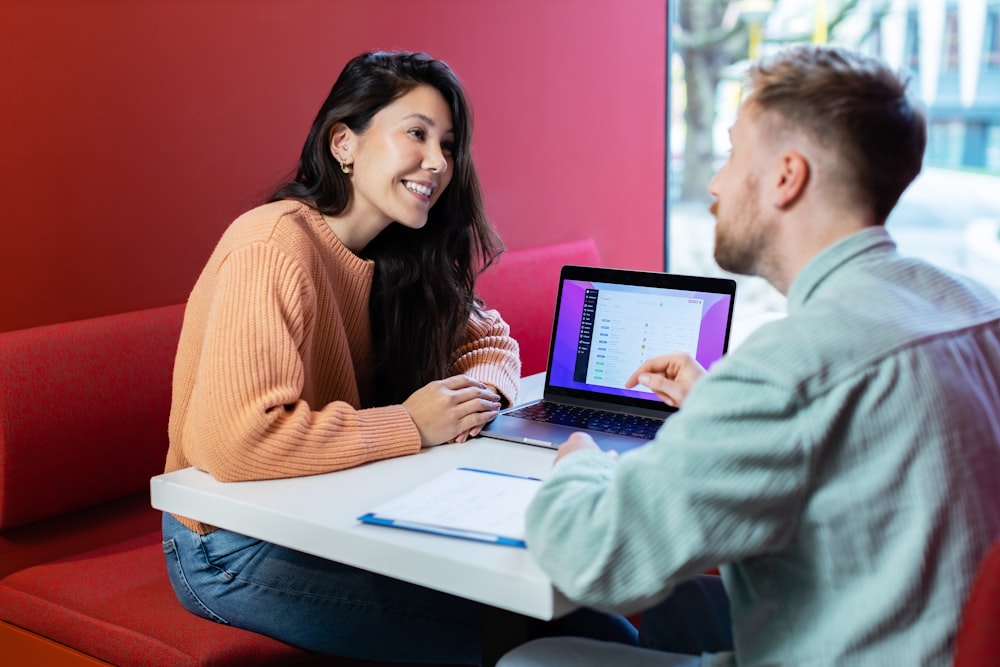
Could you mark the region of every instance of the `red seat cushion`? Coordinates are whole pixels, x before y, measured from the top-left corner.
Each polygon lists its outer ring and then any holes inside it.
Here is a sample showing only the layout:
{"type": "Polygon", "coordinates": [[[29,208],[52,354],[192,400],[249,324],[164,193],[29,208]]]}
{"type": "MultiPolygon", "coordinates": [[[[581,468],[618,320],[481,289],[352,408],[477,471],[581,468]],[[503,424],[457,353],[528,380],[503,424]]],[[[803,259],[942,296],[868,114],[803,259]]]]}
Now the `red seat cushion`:
{"type": "Polygon", "coordinates": [[[0,531],[0,579],[18,570],[110,545],[131,537],[158,530],[162,521],[162,512],[151,508],[148,490],[92,507],[65,513],[47,519],[0,531]]]}
{"type": "Polygon", "coordinates": [[[115,665],[255,665],[346,664],[342,661],[307,652],[258,634],[211,622],[189,613],[176,599],[166,574],[160,533],[157,531],[85,554],[21,570],[0,581],[0,619],[115,665]]]}
{"type": "Polygon", "coordinates": [[[231,666],[404,667],[410,663],[357,660],[319,654],[293,647],[263,635],[202,619],[184,609],[176,599],[166,573],[161,534],[159,530],[103,548],[19,571],[0,580],[0,619],[9,623],[119,667],[147,667],[151,665],[227,667],[231,666]]]}
{"type": "Polygon", "coordinates": [[[956,642],[955,667],[968,667],[1000,664],[1000,540],[996,540],[987,553],[980,566],[964,608],[962,619],[956,642]]]}

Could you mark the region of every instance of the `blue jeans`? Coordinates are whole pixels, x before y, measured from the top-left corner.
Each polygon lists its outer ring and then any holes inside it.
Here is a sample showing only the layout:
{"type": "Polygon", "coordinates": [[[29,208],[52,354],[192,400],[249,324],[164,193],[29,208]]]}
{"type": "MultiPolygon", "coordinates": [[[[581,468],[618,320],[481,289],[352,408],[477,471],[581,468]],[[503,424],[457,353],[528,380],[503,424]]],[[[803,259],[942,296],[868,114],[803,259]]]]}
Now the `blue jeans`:
{"type": "Polygon", "coordinates": [[[640,634],[641,649],[577,638],[544,638],[524,644],[506,653],[496,667],[602,667],[624,665],[631,667],[697,667],[706,663],[718,664],[719,654],[733,651],[732,629],[729,615],[730,604],[720,577],[712,575],[700,575],[677,586],[669,597],[657,605],[642,612],[640,634]]]}
{"type": "Polygon", "coordinates": [[[668,652],[695,655],[733,651],[734,646],[730,616],[730,603],[720,576],[714,575],[699,575],[678,585],[667,599],[655,606],[642,612],[640,627],[640,643],[642,647],[668,652]]]}
{"type": "MultiPolygon", "coordinates": [[[[203,536],[192,532],[166,512],[163,518],[163,545],[169,578],[180,603],[194,614],[217,622],[261,633],[292,645],[327,654],[373,660],[471,664],[480,663],[482,608],[478,603],[220,529],[203,536]]],[[[588,636],[636,645],[637,633],[625,619],[583,609],[555,622],[532,621],[528,633],[531,638],[563,634],[588,636]]]]}

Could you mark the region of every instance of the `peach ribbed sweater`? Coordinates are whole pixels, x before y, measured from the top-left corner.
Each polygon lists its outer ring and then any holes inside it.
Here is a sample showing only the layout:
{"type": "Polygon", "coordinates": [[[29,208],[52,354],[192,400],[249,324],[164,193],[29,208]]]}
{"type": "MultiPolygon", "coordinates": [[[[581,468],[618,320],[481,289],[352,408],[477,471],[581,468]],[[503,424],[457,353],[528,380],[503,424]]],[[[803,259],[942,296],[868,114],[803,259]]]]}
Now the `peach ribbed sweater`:
{"type": "MultiPolygon", "coordinates": [[[[333,471],[368,462],[420,451],[420,434],[401,405],[364,409],[372,381],[368,368],[370,341],[368,301],[375,265],[356,256],[342,244],[318,212],[299,202],[284,201],[263,205],[239,217],[224,234],[189,296],[175,364],[166,472],[194,465],[224,482],[299,476],[333,471]]],[[[509,328],[494,310],[485,319],[471,318],[466,343],[456,352],[452,373],[464,373],[497,387],[511,403],[516,397],[520,371],[517,343],[509,336],[509,328]]],[[[187,527],[204,534],[213,528],[178,516],[187,527]]]]}

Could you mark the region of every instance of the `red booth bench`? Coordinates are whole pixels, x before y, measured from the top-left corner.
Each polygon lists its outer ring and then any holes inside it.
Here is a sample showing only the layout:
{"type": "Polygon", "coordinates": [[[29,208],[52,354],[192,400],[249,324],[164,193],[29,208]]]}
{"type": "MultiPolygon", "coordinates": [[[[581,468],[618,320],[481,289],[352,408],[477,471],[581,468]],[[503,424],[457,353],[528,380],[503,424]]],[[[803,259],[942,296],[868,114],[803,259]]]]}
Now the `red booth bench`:
{"type": "MultiPolygon", "coordinates": [[[[181,304],[0,334],[0,651],[4,664],[119,665],[335,665],[360,664],[310,653],[263,636],[201,619],[185,611],[174,597],[166,575],[160,535],[160,514],[149,506],[149,477],[161,473],[166,452],[172,369],[184,308],[181,304]]],[[[481,294],[489,307],[501,309],[521,345],[525,375],[544,370],[559,270],[563,263],[598,263],[597,251],[591,239],[507,253],[481,279],[481,294]]]]}
{"type": "Polygon", "coordinates": [[[159,525],[161,515],[149,506],[148,478],[161,472],[166,452],[172,366],[183,313],[182,304],[0,334],[0,577],[0,640],[6,664],[223,665],[338,664],[260,635],[207,621],[185,611],[176,600],[166,577],[159,525]]]}

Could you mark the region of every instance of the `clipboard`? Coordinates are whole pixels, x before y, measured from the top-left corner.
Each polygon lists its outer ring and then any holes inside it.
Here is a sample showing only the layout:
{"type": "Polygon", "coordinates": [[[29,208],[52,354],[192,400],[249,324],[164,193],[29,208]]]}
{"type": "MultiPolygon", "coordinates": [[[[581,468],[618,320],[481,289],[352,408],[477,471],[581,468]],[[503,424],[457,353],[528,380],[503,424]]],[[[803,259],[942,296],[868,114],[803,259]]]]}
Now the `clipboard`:
{"type": "Polygon", "coordinates": [[[385,503],[357,518],[362,523],[384,526],[521,548],[525,548],[525,511],[542,483],[541,479],[481,469],[460,467],[444,473],[385,503]]]}

